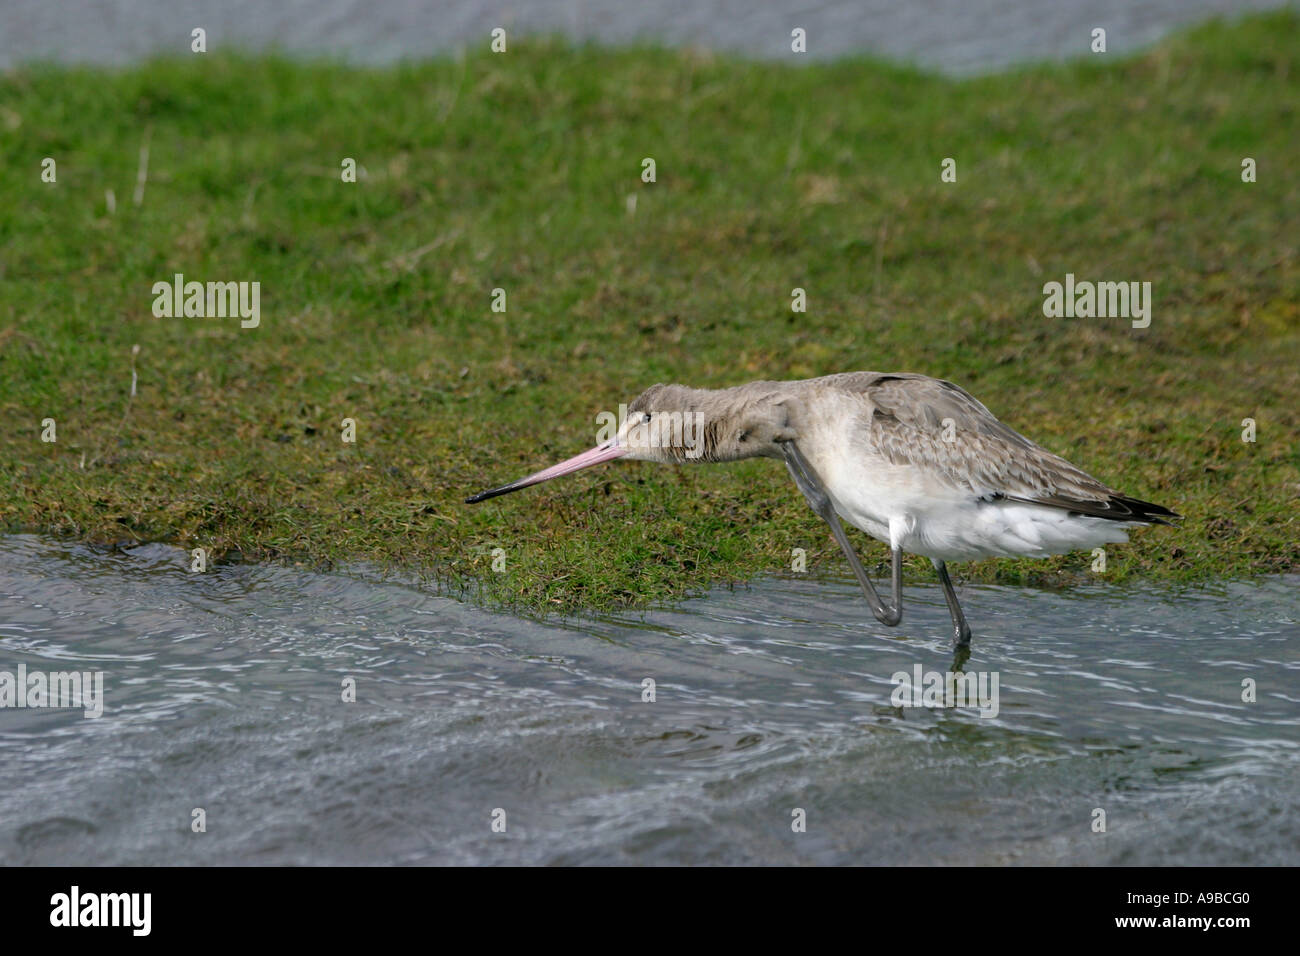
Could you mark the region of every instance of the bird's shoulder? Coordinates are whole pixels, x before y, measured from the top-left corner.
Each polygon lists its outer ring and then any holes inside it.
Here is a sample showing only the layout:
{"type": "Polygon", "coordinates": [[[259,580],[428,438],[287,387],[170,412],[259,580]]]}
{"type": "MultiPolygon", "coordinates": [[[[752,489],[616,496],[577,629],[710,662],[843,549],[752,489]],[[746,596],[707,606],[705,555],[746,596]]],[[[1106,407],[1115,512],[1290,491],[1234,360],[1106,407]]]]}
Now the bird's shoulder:
{"type": "Polygon", "coordinates": [[[828,376],[814,381],[830,391],[856,396],[862,401],[870,417],[882,427],[914,428],[929,431],[947,427],[966,434],[995,436],[1013,445],[1032,446],[1032,442],[1003,423],[969,392],[952,382],[917,373],[864,371],[828,376]]]}

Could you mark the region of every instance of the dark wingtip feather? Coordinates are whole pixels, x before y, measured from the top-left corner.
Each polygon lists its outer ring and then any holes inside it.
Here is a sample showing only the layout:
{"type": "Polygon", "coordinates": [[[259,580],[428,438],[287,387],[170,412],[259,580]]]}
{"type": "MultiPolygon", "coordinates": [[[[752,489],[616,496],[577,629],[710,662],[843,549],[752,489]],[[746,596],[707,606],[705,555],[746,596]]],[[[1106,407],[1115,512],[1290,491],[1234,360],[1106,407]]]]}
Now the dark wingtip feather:
{"type": "Polygon", "coordinates": [[[1118,521],[1169,525],[1183,516],[1163,506],[1126,496],[1113,494],[1104,500],[1089,500],[1075,499],[1062,496],[1051,496],[1036,498],[1022,498],[1011,495],[1007,498],[1063,509],[1071,513],[1118,521]]]}
{"type": "Polygon", "coordinates": [[[1111,496],[1110,501],[1128,509],[1133,515],[1126,520],[1144,521],[1149,523],[1169,525],[1178,520],[1182,520],[1183,516],[1163,506],[1138,499],[1125,496],[1111,496]]]}

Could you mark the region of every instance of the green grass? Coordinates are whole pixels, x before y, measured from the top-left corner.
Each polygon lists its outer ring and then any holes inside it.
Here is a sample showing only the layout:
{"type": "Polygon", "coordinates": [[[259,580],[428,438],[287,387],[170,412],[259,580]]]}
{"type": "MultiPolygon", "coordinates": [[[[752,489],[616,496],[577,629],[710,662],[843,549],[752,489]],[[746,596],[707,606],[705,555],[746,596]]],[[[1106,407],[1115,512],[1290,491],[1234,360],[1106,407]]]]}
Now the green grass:
{"type": "MultiPolygon", "coordinates": [[[[1182,527],[1149,529],[1109,551],[1107,577],[1195,580],[1300,569],[1296,432],[1300,374],[1300,286],[1297,280],[1300,20],[1284,12],[1184,33],[1133,59],[1102,57],[959,81],[861,59],[794,67],[686,52],[512,43],[510,52],[379,69],[211,54],[116,71],[32,66],[0,76],[0,526],[99,541],[165,540],[230,554],[328,565],[355,559],[430,573],[452,591],[533,611],[652,603],[790,567],[791,548],[807,548],[811,567],[843,567],[831,538],[774,461],[680,469],[624,462],[472,508],[460,499],[589,447],[597,414],[660,380],[708,387],[861,369],[920,371],[962,383],[1009,424],[1125,492],[1184,512],[1182,527]],[[1069,272],[1084,280],[1151,280],[1156,298],[1151,328],[1135,331],[1125,319],[1045,319],[1042,285],[1069,272]],[[261,281],[261,328],[242,330],[237,319],[154,318],[151,285],[178,272],[190,279],[261,281]],[[132,202],[140,145],[148,137],[150,159],[142,205],[132,202]],[[361,183],[339,181],[344,156],[365,168],[361,183]],[[958,159],[958,183],[940,183],[942,158],[958,159]],[[1240,182],[1244,156],[1258,160],[1258,183],[1240,182]],[[794,286],[808,290],[808,313],[790,312],[794,286]],[[340,442],[342,418],[357,419],[358,443],[340,442]],[[39,180],[45,156],[57,159],[57,184],[39,180]],[[490,311],[492,288],[507,290],[508,312],[490,311]],[[639,181],[645,156],[657,160],[657,183],[639,181]],[[39,440],[45,417],[57,419],[57,444],[39,440]],[[1245,417],[1258,421],[1257,443],[1239,440],[1245,417]],[[506,573],[490,570],[495,546],[505,548],[506,573]],[[139,394],[128,399],[134,345],[139,394]]],[[[1043,584],[1088,573],[1089,553],[963,566],[973,579],[1043,584]]]]}

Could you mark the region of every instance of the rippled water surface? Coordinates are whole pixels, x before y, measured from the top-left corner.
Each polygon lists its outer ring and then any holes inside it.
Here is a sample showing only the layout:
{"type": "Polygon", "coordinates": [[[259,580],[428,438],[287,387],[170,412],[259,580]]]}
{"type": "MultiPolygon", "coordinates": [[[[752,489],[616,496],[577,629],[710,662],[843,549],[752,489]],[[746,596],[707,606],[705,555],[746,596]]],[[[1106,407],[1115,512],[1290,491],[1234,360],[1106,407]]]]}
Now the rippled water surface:
{"type": "Polygon", "coordinates": [[[937,587],[909,586],[906,619],[897,630],[876,625],[850,580],[769,580],[687,602],[675,611],[546,624],[488,613],[412,586],[263,565],[233,565],[191,575],[182,552],[159,544],[108,552],[19,535],[0,539],[0,671],[103,670],[106,704],[98,720],[74,710],[0,709],[0,862],[48,864],[361,863],[1023,863],[1212,864],[1300,863],[1300,577],[1198,590],[1095,586],[1064,592],[969,586],[960,589],[977,641],[967,668],[999,674],[999,714],[891,706],[894,672],[948,669],[947,613],[937,587]],[[191,832],[193,809],[206,811],[207,833],[191,832]],[[357,702],[342,702],[342,681],[356,679],[357,702]],[[1257,702],[1241,701],[1244,678],[1257,682],[1257,702]],[[792,832],[793,809],[806,811],[807,832],[792,832]],[[656,702],[641,701],[644,678],[656,681],[656,702]],[[1106,833],[1092,832],[1095,808],[1106,811],[1106,833]],[[506,833],[491,832],[495,809],[505,811],[506,833]]]}
{"type": "Polygon", "coordinates": [[[0,6],[0,68],[33,59],[120,63],[155,54],[188,55],[193,28],[204,27],[210,51],[231,46],[339,56],[373,63],[486,46],[492,29],[505,27],[511,36],[543,33],[608,43],[642,41],[734,51],[749,56],[790,60],[792,28],[806,30],[808,60],[871,52],[957,73],[995,69],[1019,62],[1089,55],[1093,28],[1106,28],[1109,53],[1131,52],[1177,28],[1217,15],[1229,16],[1287,5],[1283,0],[796,0],[382,0],[117,0],[8,0],[0,6]]]}

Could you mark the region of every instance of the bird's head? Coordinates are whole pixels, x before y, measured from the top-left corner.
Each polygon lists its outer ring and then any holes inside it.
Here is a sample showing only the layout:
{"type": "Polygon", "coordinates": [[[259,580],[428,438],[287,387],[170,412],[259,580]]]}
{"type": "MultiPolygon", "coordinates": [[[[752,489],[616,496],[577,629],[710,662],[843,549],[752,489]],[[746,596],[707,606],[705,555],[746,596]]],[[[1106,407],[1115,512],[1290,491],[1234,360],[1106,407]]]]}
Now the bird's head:
{"type": "Polygon", "coordinates": [[[622,456],[633,460],[676,463],[729,461],[755,457],[781,457],[780,443],[796,437],[790,423],[789,401],[741,389],[707,390],[675,385],[656,384],[642,392],[629,406],[621,422],[609,412],[618,427],[611,437],[588,451],[522,479],[466,499],[468,504],[509,493],[622,456]]]}
{"type": "Polygon", "coordinates": [[[657,384],[644,391],[629,405],[627,418],[620,428],[617,439],[629,459],[674,463],[730,461],[755,457],[780,457],[779,443],[794,438],[786,402],[737,395],[734,390],[705,390],[676,385],[657,384]]]}

